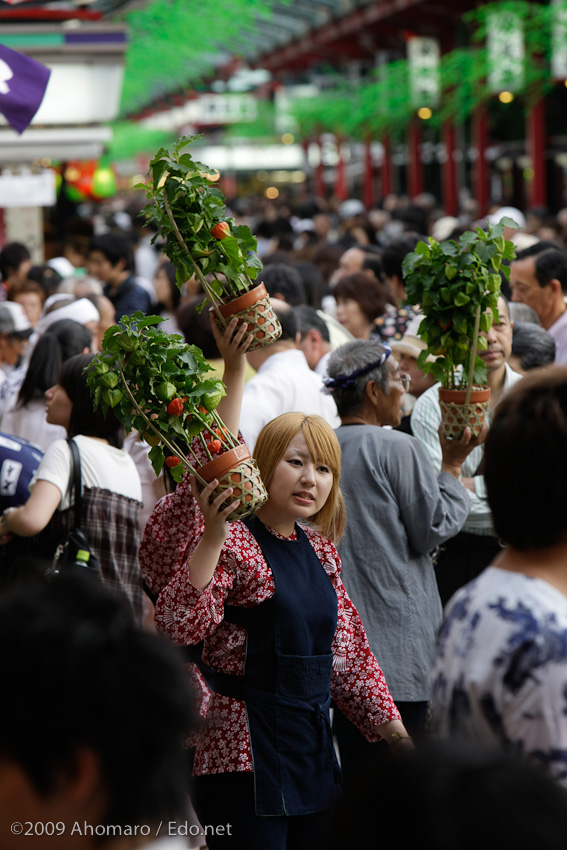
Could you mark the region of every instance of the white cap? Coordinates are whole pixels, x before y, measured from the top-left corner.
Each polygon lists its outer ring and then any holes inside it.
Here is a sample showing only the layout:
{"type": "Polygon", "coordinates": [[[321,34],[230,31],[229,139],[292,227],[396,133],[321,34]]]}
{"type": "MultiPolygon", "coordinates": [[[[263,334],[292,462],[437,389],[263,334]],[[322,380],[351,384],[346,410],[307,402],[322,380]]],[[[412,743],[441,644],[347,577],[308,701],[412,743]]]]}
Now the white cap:
{"type": "Polygon", "coordinates": [[[520,228],[525,228],[526,224],[525,216],[519,209],[505,206],[500,208],[493,213],[487,216],[487,220],[492,224],[498,224],[503,217],[508,217],[517,223],[520,228]]]}
{"type": "Polygon", "coordinates": [[[0,303],[0,333],[31,335],[32,330],[32,326],[25,312],[19,303],[11,301],[4,301],[0,303]]]}

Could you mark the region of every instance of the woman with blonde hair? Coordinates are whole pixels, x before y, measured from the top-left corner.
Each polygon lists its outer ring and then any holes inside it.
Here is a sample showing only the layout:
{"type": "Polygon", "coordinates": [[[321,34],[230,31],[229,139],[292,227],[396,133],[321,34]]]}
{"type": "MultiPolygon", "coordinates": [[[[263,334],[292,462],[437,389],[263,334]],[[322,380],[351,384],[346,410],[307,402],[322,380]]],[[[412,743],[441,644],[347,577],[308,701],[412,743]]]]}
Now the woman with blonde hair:
{"type": "MultiPolygon", "coordinates": [[[[338,540],[345,524],[344,506],[340,490],[340,448],[334,431],[321,417],[294,412],[284,414],[263,427],[254,454],[270,499],[250,518],[226,523],[237,503],[230,503],[230,489],[210,502],[217,480],[200,491],[194,478],[188,477],[157,505],[147,525],[139,557],[146,582],[156,595],[156,628],[178,645],[194,646],[202,642],[202,655],[210,690],[202,683],[202,711],[207,717],[197,739],[193,772],[194,803],[201,823],[208,825],[207,842],[210,850],[226,847],[253,848],[268,847],[278,850],[316,846],[326,826],[330,808],[340,792],[340,775],[334,752],[329,713],[331,697],[370,740],[385,739],[391,746],[410,743],[377,661],[370,650],[360,618],[345,591],[340,576],[340,560],[332,539],[338,540]],[[230,823],[230,833],[218,828],[230,823]]],[[[214,331],[226,365],[224,378],[233,407],[220,413],[229,428],[239,412],[244,373],[244,353],[249,342],[240,330],[230,342],[235,325],[222,337],[214,331]]]]}

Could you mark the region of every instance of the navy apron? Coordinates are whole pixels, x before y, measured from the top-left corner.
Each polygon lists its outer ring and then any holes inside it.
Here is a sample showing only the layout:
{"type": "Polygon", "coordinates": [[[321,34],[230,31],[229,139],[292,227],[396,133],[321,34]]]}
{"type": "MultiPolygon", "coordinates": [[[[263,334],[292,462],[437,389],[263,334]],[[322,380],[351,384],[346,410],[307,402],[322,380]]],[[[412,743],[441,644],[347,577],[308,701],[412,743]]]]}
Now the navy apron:
{"type": "Polygon", "coordinates": [[[275,536],[255,517],[244,521],[260,546],[275,579],[275,593],[270,599],[254,607],[226,606],[224,620],[246,628],[247,634],[245,676],[235,676],[214,672],[212,686],[217,693],[244,701],[246,705],[255,780],[255,809],[258,816],[311,814],[329,808],[340,792],[340,772],[335,754],[329,716],[332,663],[332,645],[337,623],[337,600],[335,590],[304,532],[296,524],[297,540],[283,540],[275,536]]]}

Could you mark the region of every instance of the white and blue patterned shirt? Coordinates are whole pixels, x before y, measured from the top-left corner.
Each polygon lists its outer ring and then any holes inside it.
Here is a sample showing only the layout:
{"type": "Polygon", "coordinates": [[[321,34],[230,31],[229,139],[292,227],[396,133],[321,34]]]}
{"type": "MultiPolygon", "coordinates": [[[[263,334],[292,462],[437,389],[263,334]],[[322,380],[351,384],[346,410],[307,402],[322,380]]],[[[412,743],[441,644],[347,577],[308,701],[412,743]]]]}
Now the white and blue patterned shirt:
{"type": "Polygon", "coordinates": [[[433,674],[433,695],[431,705],[432,734],[436,737],[455,737],[476,741],[527,756],[539,763],[562,785],[567,786],[567,598],[550,584],[540,579],[490,566],[476,579],[457,592],[446,606],[444,620],[438,639],[433,674]]]}

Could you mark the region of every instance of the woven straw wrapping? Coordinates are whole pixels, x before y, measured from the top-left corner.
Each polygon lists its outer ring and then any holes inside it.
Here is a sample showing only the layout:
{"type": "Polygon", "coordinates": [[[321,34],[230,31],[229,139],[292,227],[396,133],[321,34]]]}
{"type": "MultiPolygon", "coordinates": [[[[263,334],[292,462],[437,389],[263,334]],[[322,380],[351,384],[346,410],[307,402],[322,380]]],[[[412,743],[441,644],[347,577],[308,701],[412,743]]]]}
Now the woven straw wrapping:
{"type": "Polygon", "coordinates": [[[211,496],[211,500],[231,486],[233,490],[232,496],[225,505],[240,498],[240,506],[228,516],[229,521],[243,518],[253,513],[268,500],[268,495],[255,462],[250,459],[239,463],[218,478],[219,484],[211,496]]]}
{"type": "Polygon", "coordinates": [[[488,401],[468,404],[461,404],[439,400],[442,417],[441,423],[443,436],[455,439],[460,439],[463,434],[464,430],[468,425],[471,429],[473,438],[478,436],[482,428],[488,407],[488,401]]]}
{"type": "Polygon", "coordinates": [[[236,316],[240,320],[248,322],[248,332],[254,334],[254,339],[247,350],[252,351],[258,349],[275,341],[281,336],[282,331],[280,323],[273,310],[268,296],[260,299],[248,308],[230,315],[225,318],[226,326],[232,318],[236,316]]]}

